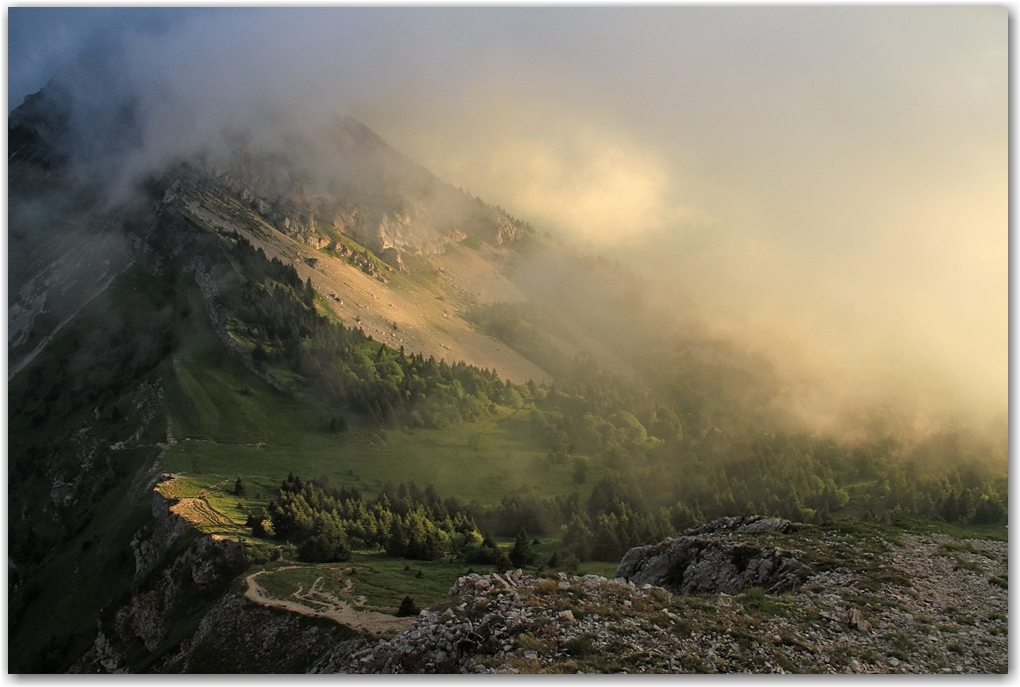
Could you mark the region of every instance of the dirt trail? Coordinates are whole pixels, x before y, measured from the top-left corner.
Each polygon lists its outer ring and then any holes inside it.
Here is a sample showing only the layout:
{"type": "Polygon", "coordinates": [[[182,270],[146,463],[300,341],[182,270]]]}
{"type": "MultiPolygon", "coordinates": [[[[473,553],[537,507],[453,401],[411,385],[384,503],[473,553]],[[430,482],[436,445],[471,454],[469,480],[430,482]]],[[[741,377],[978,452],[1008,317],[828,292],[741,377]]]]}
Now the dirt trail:
{"type": "MultiPolygon", "coordinates": [[[[255,603],[269,607],[275,607],[308,616],[327,618],[356,630],[378,635],[396,633],[404,629],[412,622],[414,618],[401,618],[370,611],[356,611],[346,603],[317,589],[318,579],[309,591],[302,595],[300,590],[294,594],[307,601],[312,601],[321,608],[311,608],[305,604],[270,597],[258,583],[255,578],[268,572],[264,570],[247,576],[245,598],[255,603]],[[316,600],[310,599],[311,595],[319,598],[316,600]]],[[[286,566],[275,571],[282,571],[296,568],[299,566],[286,566]]]]}

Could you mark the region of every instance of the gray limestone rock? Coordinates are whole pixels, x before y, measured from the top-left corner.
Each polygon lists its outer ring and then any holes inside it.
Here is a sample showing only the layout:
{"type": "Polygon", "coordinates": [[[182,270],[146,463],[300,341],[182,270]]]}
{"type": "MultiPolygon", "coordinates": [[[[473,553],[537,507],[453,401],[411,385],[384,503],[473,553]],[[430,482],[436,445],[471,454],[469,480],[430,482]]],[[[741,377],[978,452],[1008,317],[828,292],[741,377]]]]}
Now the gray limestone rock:
{"type": "Polygon", "coordinates": [[[805,579],[810,572],[796,554],[776,547],[763,547],[739,534],[769,531],[785,533],[790,531],[791,523],[787,520],[763,518],[756,516],[738,516],[718,519],[651,546],[638,547],[627,551],[614,576],[639,586],[650,584],[680,595],[692,595],[702,593],[736,593],[751,587],[762,587],[767,593],[788,590],[805,579]]]}

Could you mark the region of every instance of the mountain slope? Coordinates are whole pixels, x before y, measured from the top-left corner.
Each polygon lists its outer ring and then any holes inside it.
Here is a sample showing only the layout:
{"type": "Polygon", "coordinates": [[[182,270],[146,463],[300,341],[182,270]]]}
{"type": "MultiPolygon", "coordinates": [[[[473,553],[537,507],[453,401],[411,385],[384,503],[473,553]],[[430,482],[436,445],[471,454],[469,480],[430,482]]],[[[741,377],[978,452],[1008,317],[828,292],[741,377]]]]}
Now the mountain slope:
{"type": "Polygon", "coordinates": [[[361,327],[369,336],[396,348],[404,346],[408,351],[494,369],[502,376],[523,384],[529,379],[548,381],[548,374],[508,348],[474,331],[461,315],[470,303],[526,299],[516,286],[498,271],[498,263],[513,251],[486,246],[486,254],[449,242],[441,255],[415,255],[413,272],[396,269],[376,258],[374,252],[342,233],[318,225],[314,232],[292,234],[271,225],[242,200],[224,186],[214,185],[181,171],[180,180],[164,202],[214,229],[238,233],[271,256],[294,265],[303,280],[311,278],[314,288],[325,297],[323,304],[343,321],[361,327]]]}
{"type": "Polygon", "coordinates": [[[442,603],[449,585],[470,571],[506,570],[511,555],[528,565],[611,575],[623,553],[715,516],[761,513],[815,522],[846,513],[872,518],[939,517],[997,535],[1006,516],[1006,478],[986,444],[952,433],[906,447],[887,437],[860,446],[782,430],[768,365],[699,334],[696,325],[653,307],[645,285],[619,264],[573,254],[512,217],[446,184],[399,155],[359,123],[342,119],[318,138],[234,133],[227,148],[178,163],[141,182],[127,201],[109,204],[92,162],[63,140],[60,92],[47,90],[10,117],[11,247],[9,278],[9,619],[11,670],[20,672],[212,669],[224,648],[243,656],[264,641],[276,648],[259,670],[303,670],[320,662],[326,644],[341,641],[347,654],[375,642],[312,612],[316,608],[361,608],[390,615],[403,605],[442,603]],[[246,626],[274,616],[244,594],[247,576],[259,575],[275,605],[302,605],[305,611],[269,622],[258,642],[246,626]],[[284,502],[304,509],[288,523],[284,502]],[[232,628],[221,642],[215,627],[232,628]]]}

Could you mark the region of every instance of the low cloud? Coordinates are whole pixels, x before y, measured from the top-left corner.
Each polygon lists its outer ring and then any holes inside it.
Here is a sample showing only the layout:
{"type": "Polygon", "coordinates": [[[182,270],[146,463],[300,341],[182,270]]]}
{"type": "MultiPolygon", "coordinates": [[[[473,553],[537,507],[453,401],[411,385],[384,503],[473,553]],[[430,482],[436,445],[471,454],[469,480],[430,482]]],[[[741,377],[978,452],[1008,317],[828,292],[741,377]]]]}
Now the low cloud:
{"type": "Polygon", "coordinates": [[[78,126],[82,139],[98,144],[118,135],[118,106],[130,107],[139,130],[104,167],[115,196],[127,193],[140,177],[176,159],[221,148],[225,133],[247,130],[272,145],[286,145],[285,131],[315,132],[340,114],[354,114],[398,149],[444,178],[579,246],[626,259],[664,287],[692,297],[711,328],[773,359],[790,381],[789,403],[822,427],[863,408],[895,403],[913,418],[967,417],[980,424],[1005,414],[1008,404],[1008,164],[1007,11],[1003,8],[787,8],[501,9],[201,9],[137,21],[128,9],[89,15],[86,24],[38,9],[11,10],[10,90],[88,54],[93,57],[68,80],[82,104],[78,126]]]}

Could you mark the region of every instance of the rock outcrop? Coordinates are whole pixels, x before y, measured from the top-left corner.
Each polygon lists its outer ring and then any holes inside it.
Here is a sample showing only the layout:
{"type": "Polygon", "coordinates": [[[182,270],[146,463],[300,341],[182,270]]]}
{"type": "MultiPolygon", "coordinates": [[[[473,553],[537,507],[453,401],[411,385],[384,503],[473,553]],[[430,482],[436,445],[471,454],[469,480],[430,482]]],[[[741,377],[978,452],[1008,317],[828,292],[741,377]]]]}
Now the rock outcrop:
{"type": "Polygon", "coordinates": [[[1006,573],[1007,542],[953,540],[942,535],[924,537],[904,534],[891,541],[819,528],[782,534],[788,523],[760,518],[730,518],[682,535],[721,543],[722,538],[785,539],[804,556],[824,554],[833,568],[810,575],[803,584],[775,596],[752,588],[740,594],[675,595],[649,583],[638,585],[591,575],[534,577],[517,572],[459,577],[446,602],[426,610],[403,633],[350,655],[348,646],[336,648],[313,664],[311,672],[374,673],[915,673],[1008,672],[1008,591],[989,580],[1006,573]]]}
{"type": "Polygon", "coordinates": [[[634,548],[627,552],[616,571],[615,576],[638,585],[650,584],[679,595],[690,595],[702,593],[736,593],[750,587],[760,587],[770,593],[784,591],[803,581],[810,572],[796,553],[771,546],[762,546],[746,535],[764,532],[789,533],[792,524],[787,520],[764,518],[757,516],[733,516],[719,519],[653,545],[634,548]]]}
{"type": "MultiPolygon", "coordinates": [[[[334,652],[316,664],[312,672],[376,673],[418,673],[485,672],[485,667],[477,662],[482,655],[496,651],[514,634],[511,628],[521,623],[530,623],[534,616],[522,602],[524,590],[546,580],[524,575],[520,569],[501,574],[495,573],[484,576],[472,574],[459,578],[450,591],[449,607],[442,611],[424,610],[412,626],[392,639],[351,655],[334,652]]],[[[556,615],[555,622],[570,624],[574,619],[556,615]]]]}
{"type": "MultiPolygon", "coordinates": [[[[172,501],[161,495],[158,491],[153,491],[152,521],[135,533],[131,543],[136,565],[135,579],[139,580],[145,577],[162,562],[166,554],[181,536],[192,530],[191,526],[186,520],[171,512],[172,501]]],[[[159,482],[166,481],[171,476],[162,475],[159,482]]]]}
{"type": "Polygon", "coordinates": [[[201,535],[171,510],[172,502],[157,492],[153,496],[153,520],[137,533],[132,542],[136,563],[135,582],[128,600],[114,611],[107,622],[101,622],[93,647],[71,668],[71,672],[122,672],[126,670],[125,657],[144,651],[156,653],[183,617],[200,605],[213,602],[222,596],[230,582],[249,565],[242,542],[212,535],[201,535]],[[184,550],[167,563],[168,554],[186,544],[184,550]]]}
{"type": "MultiPolygon", "coordinates": [[[[389,147],[364,125],[350,118],[335,121],[312,140],[300,137],[266,147],[238,137],[231,153],[208,163],[204,170],[278,231],[318,249],[329,243],[326,233],[340,232],[380,255],[390,250],[406,253],[437,254],[471,234],[495,245],[511,244],[528,231],[533,231],[528,225],[450,185],[389,147]]],[[[387,263],[399,269],[395,256],[382,256],[387,263]]]]}
{"type": "Polygon", "coordinates": [[[157,577],[151,589],[134,594],[128,604],[117,611],[114,621],[114,633],[122,637],[141,639],[148,651],[155,652],[172,627],[172,617],[198,600],[213,598],[221,593],[227,583],[249,565],[239,542],[204,534],[193,541],[187,550],[157,577]]]}
{"type": "Polygon", "coordinates": [[[307,618],[299,614],[282,612],[254,604],[239,595],[227,594],[203,617],[194,635],[182,643],[178,652],[167,660],[162,671],[178,673],[302,673],[323,656],[331,654],[349,655],[375,642],[335,622],[307,618]]]}

